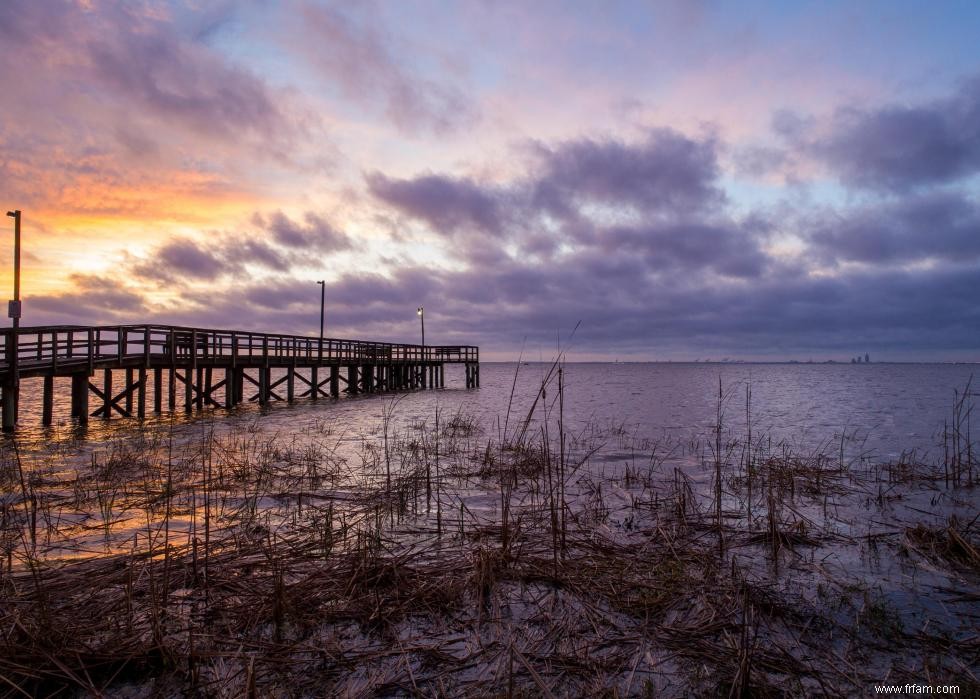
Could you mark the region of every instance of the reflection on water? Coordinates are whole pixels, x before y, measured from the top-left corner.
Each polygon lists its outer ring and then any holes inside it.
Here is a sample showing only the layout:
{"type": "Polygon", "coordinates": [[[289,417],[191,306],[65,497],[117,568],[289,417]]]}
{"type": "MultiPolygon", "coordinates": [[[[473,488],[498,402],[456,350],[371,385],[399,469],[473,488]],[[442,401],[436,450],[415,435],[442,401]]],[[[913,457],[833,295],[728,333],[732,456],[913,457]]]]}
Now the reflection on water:
{"type": "MultiPolygon", "coordinates": [[[[679,438],[710,433],[717,419],[719,378],[723,395],[722,422],[735,433],[745,432],[749,421],[755,434],[767,434],[800,448],[813,449],[836,443],[843,432],[851,439],[851,447],[876,460],[896,459],[906,450],[935,454],[945,420],[950,416],[956,390],[962,392],[973,374],[975,365],[924,364],[818,365],[797,364],[570,364],[565,366],[565,420],[571,431],[597,425],[621,427],[634,437],[660,439],[667,433],[679,438]],[[751,388],[751,403],[746,407],[746,386],[751,388]]],[[[465,390],[462,367],[448,365],[446,389],[400,394],[395,418],[407,424],[430,418],[436,408],[470,415],[495,436],[528,412],[549,365],[487,364],[482,365],[480,389],[465,390]]],[[[264,409],[251,403],[228,413],[221,408],[186,415],[179,404],[176,412],[148,417],[143,426],[151,430],[174,428],[177,436],[194,433],[194,427],[201,419],[214,420],[220,430],[257,421],[258,428],[269,433],[289,433],[315,419],[331,420],[342,426],[352,440],[376,432],[384,401],[370,394],[336,400],[297,400],[294,404],[274,403],[264,409]]],[[[126,437],[139,423],[129,418],[92,419],[87,427],[76,426],[69,415],[69,380],[57,379],[54,424],[50,429],[40,427],[40,378],[23,381],[18,441],[26,448],[49,448],[83,440],[90,446],[126,437]]],[[[544,406],[550,408],[557,396],[545,396],[544,406]]],[[[124,373],[118,372],[113,385],[122,386],[124,373]]],[[[152,406],[152,384],[146,401],[152,406]]]]}
{"type": "MultiPolygon", "coordinates": [[[[480,389],[465,390],[462,367],[448,366],[447,389],[278,403],[186,413],[181,409],[139,421],[127,418],[95,419],[80,427],[65,414],[69,396],[61,395],[53,427],[39,427],[39,396],[25,380],[16,456],[9,438],[2,447],[4,463],[11,465],[15,455],[31,474],[31,483],[56,501],[73,503],[45,543],[47,558],[86,557],[129,546],[142,530],[166,518],[169,538],[190,545],[199,527],[198,491],[205,491],[204,477],[185,461],[205,452],[243,461],[246,471],[259,461],[277,466],[275,492],[307,492],[309,501],[343,499],[345,491],[367,493],[378,487],[382,462],[390,461],[390,451],[412,452],[437,418],[473,426],[471,437],[481,442],[461,449],[465,453],[510,441],[530,414],[532,440],[539,426],[556,420],[559,408],[555,381],[538,396],[550,364],[485,364],[480,389]],[[153,507],[153,521],[137,521],[153,491],[160,498],[160,463],[177,470],[183,483],[198,481],[177,510],[164,512],[153,507]],[[322,472],[302,483],[311,468],[322,472]]],[[[893,462],[912,452],[916,460],[935,462],[942,454],[942,432],[955,396],[968,385],[973,367],[966,365],[861,365],[570,364],[563,368],[562,420],[571,461],[587,459],[590,478],[622,477],[622,467],[637,469],[637,460],[665,472],[681,466],[702,495],[711,490],[712,472],[698,467],[710,458],[719,416],[726,445],[744,443],[748,437],[771,453],[830,454],[845,463],[893,462]]],[[[215,520],[235,521],[248,506],[269,516],[278,508],[265,496],[251,502],[247,493],[219,493],[215,520]]],[[[479,485],[456,483],[456,496],[476,508],[487,497],[479,485]]]]}

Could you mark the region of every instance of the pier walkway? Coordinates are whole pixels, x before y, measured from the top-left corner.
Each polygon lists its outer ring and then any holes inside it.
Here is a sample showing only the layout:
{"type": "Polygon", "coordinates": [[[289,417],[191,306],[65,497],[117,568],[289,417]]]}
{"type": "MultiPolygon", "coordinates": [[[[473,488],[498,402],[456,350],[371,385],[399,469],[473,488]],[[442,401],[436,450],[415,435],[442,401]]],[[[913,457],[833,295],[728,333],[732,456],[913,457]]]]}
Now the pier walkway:
{"type": "Polygon", "coordinates": [[[348,394],[444,387],[446,364],[464,364],[466,388],[479,387],[479,348],[474,346],[439,346],[399,344],[290,335],[155,325],[22,327],[16,332],[5,328],[0,355],[0,382],[3,431],[12,431],[16,427],[21,378],[43,377],[42,424],[51,424],[55,398],[68,393],[55,392],[55,378],[71,379],[71,415],[84,424],[91,417],[107,418],[113,415],[145,417],[151,381],[153,412],[182,408],[188,412],[208,406],[230,408],[248,399],[263,404],[276,400],[292,401],[297,398],[338,397],[343,391],[348,394]],[[112,375],[123,370],[124,384],[115,392],[112,375]],[[94,380],[100,371],[102,381],[94,380]]]}

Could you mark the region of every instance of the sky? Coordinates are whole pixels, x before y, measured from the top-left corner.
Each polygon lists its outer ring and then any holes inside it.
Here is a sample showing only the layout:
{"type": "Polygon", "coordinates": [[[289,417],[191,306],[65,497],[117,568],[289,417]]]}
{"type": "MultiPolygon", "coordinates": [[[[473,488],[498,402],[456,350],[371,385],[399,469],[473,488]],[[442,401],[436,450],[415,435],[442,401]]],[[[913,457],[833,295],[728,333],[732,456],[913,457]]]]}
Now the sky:
{"type": "MultiPolygon", "coordinates": [[[[318,335],[323,279],[327,337],[419,342],[418,306],[424,306],[427,344],[479,344],[484,359],[550,359],[560,346],[570,360],[847,360],[864,352],[881,361],[980,361],[980,4],[973,2],[773,2],[685,0],[654,2],[363,1],[359,2],[4,0],[0,2],[0,207],[23,210],[23,325],[157,323],[318,335]]],[[[13,225],[0,228],[0,288],[13,289],[13,225]]]]}

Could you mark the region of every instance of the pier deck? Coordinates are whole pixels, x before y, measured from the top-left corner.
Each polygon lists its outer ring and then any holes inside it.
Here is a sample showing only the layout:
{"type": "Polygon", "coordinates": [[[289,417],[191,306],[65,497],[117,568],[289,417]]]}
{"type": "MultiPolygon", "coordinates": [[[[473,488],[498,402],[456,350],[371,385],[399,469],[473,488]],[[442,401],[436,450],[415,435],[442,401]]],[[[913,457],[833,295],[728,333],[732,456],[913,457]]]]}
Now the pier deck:
{"type": "Polygon", "coordinates": [[[148,381],[153,380],[153,411],[172,410],[178,406],[178,384],[183,387],[183,409],[188,412],[208,406],[231,408],[246,400],[265,402],[301,398],[338,397],[342,392],[355,393],[444,387],[444,364],[464,364],[466,388],[479,387],[479,347],[466,345],[446,346],[419,345],[158,325],[129,325],[121,326],[62,326],[24,327],[15,332],[6,328],[0,354],[0,382],[3,430],[12,431],[17,423],[20,378],[43,377],[42,424],[51,424],[55,397],[54,380],[59,377],[71,378],[71,415],[84,424],[91,417],[107,418],[113,415],[144,417],[147,409],[148,381]],[[113,371],[125,371],[125,382],[118,394],[113,392],[113,371]],[[101,386],[91,380],[102,371],[101,386]],[[90,404],[92,394],[98,407],[92,412],[90,404]],[[255,389],[246,399],[246,385],[255,389]],[[282,375],[273,380],[272,369],[282,375]]]}

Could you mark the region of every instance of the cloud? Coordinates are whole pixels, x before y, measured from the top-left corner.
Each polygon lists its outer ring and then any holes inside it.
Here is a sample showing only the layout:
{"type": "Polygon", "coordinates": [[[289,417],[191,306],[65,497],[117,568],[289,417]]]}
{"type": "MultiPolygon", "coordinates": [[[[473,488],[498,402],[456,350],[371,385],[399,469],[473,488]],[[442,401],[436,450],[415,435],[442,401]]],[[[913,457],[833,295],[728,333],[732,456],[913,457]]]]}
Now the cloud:
{"type": "Polygon", "coordinates": [[[581,139],[550,145],[536,143],[524,151],[527,174],[503,185],[480,182],[470,177],[428,173],[400,180],[375,171],[366,176],[366,186],[375,199],[407,217],[426,224],[432,232],[451,241],[456,257],[475,265],[499,264],[506,256],[508,243],[540,261],[551,261],[566,245],[602,246],[616,240],[624,244],[645,240],[652,256],[680,263],[694,260],[697,241],[714,246],[707,254],[720,255],[719,243],[738,254],[727,265],[725,273],[746,276],[758,272],[760,260],[750,260],[752,243],[735,231],[730,237],[720,231],[738,228],[721,214],[725,197],[717,182],[719,173],[714,139],[695,140],[668,129],[657,129],[637,141],[581,139]],[[744,249],[736,250],[727,244],[735,239],[744,249]]]}
{"type": "MultiPolygon", "coordinates": [[[[120,2],[100,3],[97,9],[80,2],[41,0],[4,2],[0,17],[5,39],[18,50],[5,52],[3,67],[19,71],[17,86],[29,89],[35,98],[48,99],[60,94],[63,107],[72,101],[90,108],[101,102],[130,116],[152,116],[163,127],[181,126],[214,139],[239,141],[246,135],[256,135],[266,142],[277,141],[297,128],[283,110],[281,96],[253,73],[228,61],[197,37],[184,34],[166,13],[156,13],[139,4],[120,2]],[[42,78],[54,83],[40,90],[31,83],[42,78]]],[[[122,127],[128,122],[117,118],[112,121],[122,127]]]]}
{"type": "Polygon", "coordinates": [[[252,230],[243,233],[214,231],[203,233],[197,238],[179,237],[168,239],[143,258],[134,261],[132,269],[135,274],[147,280],[172,284],[216,282],[225,277],[245,275],[247,268],[269,272],[288,273],[294,270],[320,266],[327,257],[352,246],[349,237],[332,226],[322,217],[312,212],[305,213],[301,224],[278,211],[267,216],[257,212],[251,218],[252,230]]]}
{"type": "MultiPolygon", "coordinates": [[[[916,270],[855,268],[834,276],[812,276],[772,263],[751,284],[689,273],[682,270],[651,275],[648,264],[626,248],[598,256],[589,251],[569,256],[562,266],[539,266],[515,258],[495,267],[448,271],[406,265],[393,274],[350,273],[328,283],[326,290],[326,336],[417,342],[416,305],[425,305],[427,338],[437,344],[478,343],[485,352],[509,357],[527,340],[529,347],[553,351],[556,336],[582,321],[573,346],[573,356],[636,356],[650,358],[738,355],[846,359],[860,349],[884,358],[931,351],[940,356],[964,356],[980,346],[980,311],[975,302],[975,290],[980,287],[980,268],[947,263],[916,270]]],[[[150,307],[132,290],[116,282],[84,277],[76,280],[84,290],[67,296],[27,298],[25,309],[44,322],[101,323],[158,322],[315,335],[319,324],[319,288],[311,281],[244,277],[234,289],[219,287],[185,293],[178,307],[150,307]]]]}
{"type": "Polygon", "coordinates": [[[553,148],[538,144],[536,150],[544,168],[535,185],[535,200],[553,210],[563,210],[569,202],[597,202],[605,204],[633,206],[644,212],[676,213],[692,208],[701,212],[722,202],[725,197],[716,182],[719,173],[715,143],[712,139],[694,140],[669,129],[655,129],[640,143],[626,143],[614,140],[599,141],[587,139],[565,142],[553,148]]]}
{"type": "Polygon", "coordinates": [[[306,59],[328,79],[339,86],[346,97],[369,107],[380,107],[388,119],[402,131],[410,133],[425,131],[437,134],[455,131],[477,119],[476,110],[461,90],[449,84],[431,79],[410,68],[412,57],[426,51],[426,46],[405,46],[399,55],[393,49],[397,40],[384,32],[378,17],[369,12],[367,16],[357,17],[357,7],[350,5],[343,10],[312,3],[303,3],[299,15],[301,25],[290,34],[288,47],[300,50],[306,59]]]}
{"type": "MultiPolygon", "coordinates": [[[[534,147],[522,175],[504,183],[486,184],[469,177],[430,173],[403,180],[373,172],[366,181],[377,201],[437,231],[454,243],[454,253],[466,265],[456,270],[429,270],[429,286],[402,296],[425,298],[452,340],[515,349],[527,336],[552,347],[555,331],[582,322],[577,345],[586,353],[637,352],[647,356],[708,355],[745,354],[787,356],[818,351],[845,358],[862,348],[876,352],[931,351],[967,352],[980,346],[970,284],[980,280],[980,214],[973,199],[956,191],[928,191],[901,199],[874,199],[835,210],[755,211],[737,216],[727,209],[717,158],[719,145],[710,138],[695,139],[660,130],[638,141],[586,139],[534,147]],[[792,255],[773,253],[775,234],[795,232],[803,249],[792,255]]],[[[397,301],[405,269],[391,280],[342,278],[327,293],[366,305],[368,319],[397,301]]],[[[806,139],[814,125],[803,117],[781,117],[782,130],[806,139]]]]}
{"type": "Polygon", "coordinates": [[[244,236],[232,236],[223,241],[219,249],[222,256],[235,270],[240,269],[241,265],[249,264],[280,272],[286,272],[290,269],[292,264],[289,257],[265,242],[244,236]]]}
{"type": "Polygon", "coordinates": [[[63,294],[30,296],[24,301],[25,317],[33,325],[64,324],[89,324],[98,325],[137,321],[148,316],[151,311],[144,298],[134,289],[118,281],[90,275],[73,274],[70,279],[76,289],[63,294]]]}
{"type": "Polygon", "coordinates": [[[166,281],[178,280],[184,278],[213,281],[228,269],[228,265],[213,252],[204,248],[188,238],[179,238],[167,242],[155,250],[152,258],[136,268],[137,274],[166,281]]]}
{"type": "MultiPolygon", "coordinates": [[[[241,195],[249,190],[248,178],[226,173],[255,171],[241,165],[274,162],[296,167],[295,147],[319,127],[319,120],[296,93],[275,87],[209,43],[194,20],[195,9],[112,1],[95,4],[65,0],[12,0],[0,4],[0,73],[3,77],[4,98],[0,104],[0,168],[6,194],[51,216],[86,215],[133,217],[164,213],[166,219],[195,207],[167,209],[175,199],[195,201],[241,195]],[[190,20],[178,23],[172,15],[183,12],[190,20]]],[[[217,21],[213,13],[202,11],[210,23],[217,21]]]]}
{"type": "MultiPolygon", "coordinates": [[[[89,38],[86,47],[92,77],[118,99],[145,113],[151,113],[163,119],[176,120],[191,129],[212,138],[240,138],[242,132],[256,134],[267,140],[277,139],[279,132],[287,127],[287,121],[266,85],[251,73],[226,63],[203,45],[178,36],[159,25],[143,20],[139,24],[147,28],[145,32],[119,31],[89,38]]],[[[134,17],[124,15],[125,21],[134,22],[134,17]]]]}
{"type": "Polygon", "coordinates": [[[287,248],[302,249],[308,254],[312,251],[321,252],[329,252],[351,248],[351,239],[344,233],[335,229],[323,218],[312,212],[306,212],[304,216],[305,225],[291,220],[279,210],[266,217],[259,214],[254,215],[252,221],[257,228],[270,231],[273,235],[275,242],[287,248]]]}
{"type": "Polygon", "coordinates": [[[434,232],[446,236],[461,230],[478,231],[498,236],[501,232],[504,224],[502,206],[497,193],[466,178],[454,178],[438,175],[424,175],[409,179],[392,179],[376,171],[366,177],[367,186],[372,195],[406,215],[428,223],[434,232]]]}
{"type": "MultiPolygon", "coordinates": [[[[416,341],[418,304],[426,306],[426,332],[434,342],[473,342],[505,354],[527,338],[550,350],[556,334],[582,322],[575,345],[580,351],[650,357],[822,352],[851,356],[856,350],[978,352],[980,341],[976,289],[980,287],[980,211],[970,183],[980,170],[980,80],[967,81],[945,98],[906,104],[851,104],[822,118],[787,109],[772,114],[770,141],[748,147],[668,128],[644,129],[629,120],[663,124],[691,105],[654,107],[666,76],[641,86],[630,73],[619,86],[651,110],[599,124],[588,109],[616,102],[588,82],[619,68],[623,34],[596,35],[590,23],[545,48],[567,55],[560,66],[533,66],[542,31],[555,18],[540,16],[521,30],[523,60],[499,60],[475,50],[473,79],[495,120],[454,143],[480,116],[466,89],[468,65],[453,65],[444,42],[424,43],[457,20],[440,12],[398,29],[388,18],[401,14],[383,5],[296,2],[283,15],[267,2],[251,6],[106,2],[9,1],[0,5],[0,67],[6,100],[0,106],[0,187],[26,211],[46,207],[85,219],[84,234],[123,237],[88,220],[110,216],[144,219],[133,235],[159,221],[178,233],[124,266],[126,277],[75,276],[73,292],[27,298],[28,313],[47,322],[167,322],[310,334],[318,330],[320,293],[314,279],[335,260],[345,263],[326,287],[327,335],[416,341]],[[350,158],[340,178],[363,172],[362,191],[325,182],[319,169],[300,182],[268,163],[293,165],[323,146],[310,138],[309,94],[326,119],[343,125],[350,158]],[[769,197],[727,169],[732,152],[742,173],[807,172],[820,164],[845,186],[828,186],[794,212],[752,204],[769,197]],[[388,221],[404,233],[386,249],[350,235],[314,210],[294,214],[296,204],[314,209],[326,189],[351,195],[343,215],[353,221],[388,221]],[[434,169],[409,173],[418,153],[405,134],[432,138],[434,169]],[[521,139],[501,163],[473,161],[503,139],[521,139]],[[240,40],[260,31],[275,45],[244,48],[240,40]],[[269,21],[257,29],[237,24],[236,15],[269,21]],[[263,210],[239,227],[231,225],[258,207],[263,210]],[[594,52],[586,56],[577,38],[587,37],[594,52]],[[288,197],[282,204],[262,205],[264,198],[288,197]]],[[[724,83],[737,70],[710,71],[713,95],[734,94],[724,83]]],[[[50,225],[51,237],[76,235],[72,226],[50,225]]],[[[767,99],[764,81],[748,101],[767,99]]],[[[796,109],[815,105],[791,94],[796,109]]],[[[716,132],[732,134],[733,117],[716,132]]],[[[628,39],[644,44],[645,30],[628,39]]]]}
{"type": "Polygon", "coordinates": [[[889,105],[873,109],[846,108],[839,110],[832,120],[830,134],[811,145],[813,152],[831,166],[844,182],[850,185],[874,190],[904,192],[916,187],[949,183],[980,172],[980,77],[975,77],[963,83],[954,94],[946,98],[919,105],[889,105]]]}
{"type": "MultiPolygon", "coordinates": [[[[431,227],[441,225],[451,239],[473,235],[492,241],[493,264],[481,264],[477,255],[459,253],[466,265],[443,269],[404,261],[377,271],[350,272],[326,284],[327,336],[414,342],[417,331],[413,308],[424,305],[433,342],[481,344],[488,351],[514,350],[525,341],[553,348],[555,335],[581,322],[574,349],[581,354],[682,358],[731,355],[848,357],[859,350],[883,356],[928,351],[959,357],[980,347],[980,312],[973,299],[980,277],[977,204],[956,192],[926,192],[899,200],[877,200],[828,212],[806,212],[789,221],[775,220],[761,211],[740,218],[729,214],[714,196],[690,199],[704,204],[675,211],[673,202],[635,211],[632,222],[608,221],[602,207],[622,200],[620,193],[582,182],[583,195],[569,184],[561,196],[574,210],[562,219],[532,195],[551,170],[528,168],[529,174],[504,184],[484,184],[470,178],[428,174],[401,181],[376,172],[367,179],[378,202],[431,227]],[[797,226],[805,248],[793,258],[777,257],[768,248],[774,229],[797,226]],[[528,229],[551,243],[528,242],[528,229]]],[[[319,289],[308,280],[240,275],[236,290],[187,291],[180,321],[308,334],[318,329],[319,289]]],[[[182,244],[164,248],[172,264],[205,276],[220,268],[236,276],[244,265],[275,273],[274,259],[262,264],[265,248],[254,248],[250,262],[232,258],[231,244],[251,239],[288,258],[300,241],[315,244],[318,231],[335,231],[313,214],[294,220],[277,213],[255,216],[253,222],[266,237],[213,236],[208,242],[211,259],[182,244]]],[[[718,184],[709,177],[693,191],[711,192],[718,184]]]]}
{"type": "Polygon", "coordinates": [[[280,281],[264,283],[260,286],[250,286],[244,290],[243,298],[250,304],[260,309],[288,312],[298,307],[309,306],[319,301],[319,286],[311,282],[295,280],[287,281],[280,281]]]}
{"type": "Polygon", "coordinates": [[[774,111],[771,120],[771,126],[773,131],[789,141],[799,141],[806,138],[811,129],[815,126],[815,120],[812,116],[801,114],[785,108],[774,111]]]}
{"type": "Polygon", "coordinates": [[[713,282],[705,278],[679,276],[651,277],[643,265],[633,265],[627,255],[597,263],[591,256],[581,256],[554,270],[523,266],[516,262],[509,268],[458,273],[445,279],[441,325],[452,329],[454,340],[477,342],[487,348],[518,347],[524,337],[552,348],[555,333],[582,321],[575,350],[602,355],[634,349],[644,356],[703,356],[720,352],[783,356],[820,351],[827,356],[850,356],[856,347],[894,355],[909,351],[974,351],[980,343],[980,314],[973,300],[972,285],[980,283],[980,270],[945,266],[912,272],[857,271],[835,277],[812,277],[779,270],[749,284],[713,282]]]}
{"type": "Polygon", "coordinates": [[[604,234],[602,244],[606,250],[632,250],[642,255],[649,271],[672,270],[680,269],[689,272],[711,270],[718,274],[729,277],[750,278],[760,276],[768,263],[768,257],[761,251],[757,237],[748,229],[734,225],[728,227],[703,223],[685,223],[660,227],[640,228],[615,227],[604,234]]]}
{"type": "Polygon", "coordinates": [[[882,202],[876,202],[841,214],[824,216],[814,224],[809,240],[827,263],[849,261],[875,265],[888,265],[937,260],[962,263],[980,261],[980,208],[974,201],[956,192],[928,192],[923,194],[882,202]]]}

